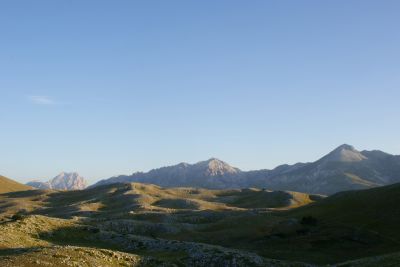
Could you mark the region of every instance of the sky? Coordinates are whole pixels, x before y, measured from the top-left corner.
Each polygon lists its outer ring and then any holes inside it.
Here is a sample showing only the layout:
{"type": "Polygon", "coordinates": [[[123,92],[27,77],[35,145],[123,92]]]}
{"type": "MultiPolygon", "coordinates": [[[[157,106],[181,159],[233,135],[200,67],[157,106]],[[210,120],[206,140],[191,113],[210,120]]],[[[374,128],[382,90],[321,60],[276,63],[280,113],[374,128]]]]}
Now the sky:
{"type": "Polygon", "coordinates": [[[85,0],[56,1],[4,0],[0,5],[0,174],[24,182],[34,179],[48,180],[62,171],[77,171],[91,182],[104,178],[184,162],[192,163],[216,157],[244,170],[273,168],[280,164],[314,161],[343,143],[354,145],[359,150],[379,149],[394,154],[400,154],[400,1],[341,0],[335,1],[242,0],[120,1],[85,0]]]}

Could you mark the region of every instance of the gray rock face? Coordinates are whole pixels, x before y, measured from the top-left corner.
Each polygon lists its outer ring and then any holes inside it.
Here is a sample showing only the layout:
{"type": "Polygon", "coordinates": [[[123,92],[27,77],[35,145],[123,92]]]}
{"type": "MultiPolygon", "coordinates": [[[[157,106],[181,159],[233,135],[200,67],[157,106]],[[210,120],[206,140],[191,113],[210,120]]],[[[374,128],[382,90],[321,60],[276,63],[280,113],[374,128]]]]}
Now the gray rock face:
{"type": "Polygon", "coordinates": [[[321,159],[321,161],[330,162],[357,162],[362,161],[367,159],[367,157],[362,154],[362,153],[358,151],[352,146],[344,144],[340,146],[330,153],[321,159]]]}
{"type": "Polygon", "coordinates": [[[332,194],[340,191],[364,189],[396,183],[400,181],[400,157],[391,155],[380,151],[357,151],[352,147],[344,144],[326,156],[315,162],[307,164],[293,171],[285,173],[281,173],[268,177],[266,185],[269,185],[275,189],[281,189],[290,188],[296,191],[300,191],[309,193],[332,194]]]}
{"type": "Polygon", "coordinates": [[[400,181],[400,156],[391,155],[381,151],[359,151],[349,145],[342,145],[313,163],[299,163],[292,165],[282,165],[272,170],[241,171],[218,159],[212,159],[194,164],[183,163],[176,165],[152,170],[146,173],[135,173],[131,175],[114,177],[100,181],[93,186],[123,182],[138,182],[155,184],[165,187],[200,187],[214,189],[222,189],[256,187],[266,188],[272,190],[285,190],[328,195],[341,191],[363,189],[392,184],[400,181]]]}
{"type": "Polygon", "coordinates": [[[86,180],[77,173],[75,172],[68,173],[64,172],[63,172],[58,175],[49,181],[47,182],[34,181],[27,183],[27,185],[40,189],[45,189],[66,190],[81,190],[86,188],[87,184],[86,180]]]}
{"type": "Polygon", "coordinates": [[[183,163],[173,166],[164,167],[152,170],[146,173],[137,172],[129,176],[120,176],[101,181],[94,185],[95,186],[114,183],[125,182],[138,182],[156,184],[165,187],[193,187],[216,188],[222,189],[225,188],[238,188],[244,185],[244,172],[220,160],[213,158],[194,164],[183,163]]]}
{"type": "Polygon", "coordinates": [[[51,189],[52,187],[50,183],[51,182],[43,182],[35,180],[36,181],[27,182],[29,183],[25,184],[35,188],[40,189],[51,189]]]}

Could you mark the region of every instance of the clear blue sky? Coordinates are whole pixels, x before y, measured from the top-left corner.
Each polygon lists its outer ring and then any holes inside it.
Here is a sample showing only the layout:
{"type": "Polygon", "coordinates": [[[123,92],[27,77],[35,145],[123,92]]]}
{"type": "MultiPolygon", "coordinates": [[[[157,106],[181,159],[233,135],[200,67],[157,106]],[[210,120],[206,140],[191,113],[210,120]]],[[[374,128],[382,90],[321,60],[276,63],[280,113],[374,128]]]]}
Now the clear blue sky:
{"type": "Polygon", "coordinates": [[[242,169],[272,168],[279,164],[315,160],[342,143],[349,143],[360,149],[379,149],[400,155],[400,1],[319,1],[234,1],[186,1],[98,1],[19,1],[0,1],[0,90],[1,94],[0,117],[0,173],[20,181],[51,178],[61,171],[77,171],[92,182],[98,179],[185,161],[191,163],[214,156],[242,169]]]}

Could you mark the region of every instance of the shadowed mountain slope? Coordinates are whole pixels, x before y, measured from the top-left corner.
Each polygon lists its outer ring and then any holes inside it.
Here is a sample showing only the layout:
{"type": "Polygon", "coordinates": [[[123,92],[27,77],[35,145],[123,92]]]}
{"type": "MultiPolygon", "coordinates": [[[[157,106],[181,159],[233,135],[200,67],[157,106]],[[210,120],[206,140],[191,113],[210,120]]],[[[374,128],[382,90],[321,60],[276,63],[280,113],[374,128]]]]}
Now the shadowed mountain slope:
{"type": "Polygon", "coordinates": [[[243,172],[218,159],[213,158],[206,161],[199,162],[195,164],[182,163],[175,165],[152,170],[146,173],[139,172],[135,173],[130,176],[120,176],[100,181],[91,187],[107,184],[122,182],[138,182],[156,184],[165,187],[200,187],[213,189],[238,188],[245,184],[243,172]]]}
{"type": "Polygon", "coordinates": [[[266,188],[272,190],[284,190],[327,195],[342,191],[358,189],[366,189],[400,182],[400,156],[395,156],[379,151],[359,151],[349,145],[342,145],[317,161],[310,163],[299,163],[292,165],[282,165],[272,170],[243,171],[215,158],[194,164],[182,163],[172,166],[152,170],[146,173],[139,172],[128,176],[124,175],[102,180],[91,187],[121,182],[137,182],[155,184],[165,187],[194,187],[216,189],[246,188],[251,187],[266,188]]]}

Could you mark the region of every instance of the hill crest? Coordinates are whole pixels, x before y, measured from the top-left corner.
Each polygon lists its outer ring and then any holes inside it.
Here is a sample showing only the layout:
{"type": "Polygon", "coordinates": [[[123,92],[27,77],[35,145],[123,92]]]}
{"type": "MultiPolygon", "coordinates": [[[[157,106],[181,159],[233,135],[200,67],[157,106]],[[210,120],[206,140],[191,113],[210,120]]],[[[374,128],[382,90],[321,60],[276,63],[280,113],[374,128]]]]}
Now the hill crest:
{"type": "Polygon", "coordinates": [[[22,191],[30,190],[33,189],[32,187],[19,183],[13,180],[6,177],[0,175],[0,194],[11,192],[22,191]]]}

